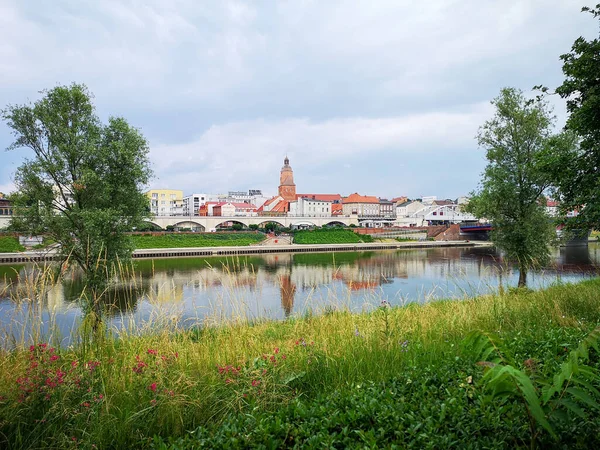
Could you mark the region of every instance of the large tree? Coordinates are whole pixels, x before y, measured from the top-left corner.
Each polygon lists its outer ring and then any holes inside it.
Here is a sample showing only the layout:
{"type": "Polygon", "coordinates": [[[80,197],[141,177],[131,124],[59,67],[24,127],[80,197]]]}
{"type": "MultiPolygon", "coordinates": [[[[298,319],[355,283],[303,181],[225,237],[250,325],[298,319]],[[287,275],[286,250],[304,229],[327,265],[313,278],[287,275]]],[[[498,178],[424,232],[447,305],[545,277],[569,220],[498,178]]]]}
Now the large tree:
{"type": "Polygon", "coordinates": [[[2,112],[2,116],[12,130],[15,140],[9,149],[27,148],[33,151],[33,157],[27,160],[16,170],[15,181],[17,191],[13,196],[15,225],[26,232],[47,234],[60,245],[59,250],[64,261],[75,263],[83,270],[90,287],[97,290],[107,279],[111,264],[118,259],[128,259],[132,250],[130,241],[124,233],[141,222],[148,215],[148,202],[141,189],[148,182],[151,175],[147,142],[140,132],[131,126],[122,118],[110,117],[107,124],[103,124],[97,116],[92,101],[92,96],[85,85],[73,84],[69,86],[59,86],[44,92],[43,98],[32,104],[7,106],[2,112]]]}
{"type": "MultiPolygon", "coordinates": [[[[576,208],[581,213],[571,220],[573,228],[589,229],[593,228],[600,229],[600,39],[587,40],[580,36],[574,43],[570,52],[561,56],[565,81],[555,90],[559,95],[567,100],[567,109],[570,114],[565,127],[579,137],[579,146],[557,156],[552,166],[552,170],[557,189],[557,196],[561,202],[563,213],[576,208]]],[[[583,8],[583,11],[591,13],[594,17],[600,19],[600,3],[594,8],[583,8]]]]}
{"type": "Polygon", "coordinates": [[[480,147],[486,150],[487,164],[483,174],[480,188],[471,199],[468,208],[479,217],[485,217],[493,224],[492,239],[508,258],[517,262],[520,272],[518,286],[526,286],[528,270],[534,265],[543,263],[549,258],[549,245],[555,235],[553,223],[546,213],[544,194],[550,185],[550,178],[546,169],[547,163],[556,146],[564,144],[564,140],[552,135],[553,117],[544,99],[527,100],[521,91],[506,87],[492,102],[495,108],[495,115],[480,128],[477,138],[480,147]]]}

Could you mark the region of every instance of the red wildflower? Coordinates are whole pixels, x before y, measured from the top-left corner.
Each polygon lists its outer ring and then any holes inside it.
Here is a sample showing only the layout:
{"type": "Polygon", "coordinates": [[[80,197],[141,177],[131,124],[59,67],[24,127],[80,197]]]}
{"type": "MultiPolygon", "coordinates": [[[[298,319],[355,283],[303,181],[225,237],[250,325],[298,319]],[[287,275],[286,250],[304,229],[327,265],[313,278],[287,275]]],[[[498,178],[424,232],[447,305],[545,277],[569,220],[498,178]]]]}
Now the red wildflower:
{"type": "Polygon", "coordinates": [[[57,355],[55,354],[50,357],[50,361],[56,361],[61,358],[57,355]]]}
{"type": "Polygon", "coordinates": [[[32,345],[29,347],[29,351],[32,352],[36,351],[35,350],[35,346],[33,345],[32,345]]]}
{"type": "Polygon", "coordinates": [[[280,350],[278,347],[274,349],[274,353],[277,354],[281,351],[280,350]]]}
{"type": "Polygon", "coordinates": [[[232,380],[228,378],[228,379],[225,380],[225,383],[228,384],[232,383],[234,381],[232,380]]]}
{"type": "Polygon", "coordinates": [[[156,383],[152,383],[149,387],[149,389],[153,392],[155,392],[157,388],[157,383],[155,382],[156,383]]]}
{"type": "Polygon", "coordinates": [[[283,354],[280,356],[282,357],[280,358],[285,360],[286,359],[286,355],[284,354],[283,354]]]}
{"type": "Polygon", "coordinates": [[[158,355],[158,354],[157,350],[153,349],[148,349],[147,352],[148,354],[153,355],[158,355]]]}
{"type": "Polygon", "coordinates": [[[261,382],[258,380],[252,380],[252,386],[255,387],[259,386],[261,382]]]}
{"type": "Polygon", "coordinates": [[[90,403],[89,402],[85,402],[81,404],[83,405],[82,406],[86,407],[84,408],[88,408],[90,407],[90,403]]]}
{"type": "Polygon", "coordinates": [[[270,358],[270,361],[274,363],[275,361],[276,363],[276,358],[273,354],[270,358]]]}

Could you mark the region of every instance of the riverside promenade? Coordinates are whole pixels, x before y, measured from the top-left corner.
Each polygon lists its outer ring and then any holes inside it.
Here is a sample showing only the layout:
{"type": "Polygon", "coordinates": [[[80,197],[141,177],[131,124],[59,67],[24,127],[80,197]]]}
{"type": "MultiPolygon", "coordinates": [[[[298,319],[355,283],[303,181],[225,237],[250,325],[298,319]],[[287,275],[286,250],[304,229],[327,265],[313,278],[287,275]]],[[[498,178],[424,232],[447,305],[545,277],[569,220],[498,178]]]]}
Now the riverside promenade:
{"type": "MultiPolygon", "coordinates": [[[[427,241],[423,242],[405,242],[330,244],[308,244],[304,245],[296,244],[263,245],[247,246],[205,247],[175,248],[145,249],[135,250],[132,255],[134,259],[151,258],[186,257],[236,255],[246,255],[276,253],[326,252],[368,251],[409,249],[422,249],[448,247],[462,247],[491,246],[491,242],[481,241],[427,241]]],[[[36,262],[53,260],[57,257],[55,248],[50,250],[39,250],[16,253],[0,253],[0,264],[36,262]]]]}

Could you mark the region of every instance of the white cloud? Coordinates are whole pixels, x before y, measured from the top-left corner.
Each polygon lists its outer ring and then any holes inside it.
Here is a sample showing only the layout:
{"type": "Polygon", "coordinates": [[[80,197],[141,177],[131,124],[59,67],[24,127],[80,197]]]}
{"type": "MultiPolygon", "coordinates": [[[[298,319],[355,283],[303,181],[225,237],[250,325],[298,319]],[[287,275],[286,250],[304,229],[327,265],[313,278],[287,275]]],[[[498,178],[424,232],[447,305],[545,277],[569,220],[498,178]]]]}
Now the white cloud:
{"type": "MultiPolygon", "coordinates": [[[[284,156],[289,155],[298,176],[307,176],[313,172],[326,172],[332,191],[348,184],[343,175],[327,169],[352,159],[370,157],[375,162],[385,154],[389,163],[398,163],[419,153],[427,152],[433,157],[439,152],[446,152],[462,148],[473,148],[477,128],[491,112],[489,104],[476,104],[457,112],[431,113],[385,118],[351,118],[316,121],[308,119],[252,120],[212,126],[197,139],[183,145],[157,145],[152,147],[151,158],[159,178],[152,183],[156,187],[180,188],[187,192],[224,191],[234,188],[261,188],[272,192],[276,189],[279,170],[284,156]],[[393,150],[393,157],[388,156],[393,150]]],[[[368,189],[371,176],[355,181],[356,190],[368,189]]],[[[298,189],[313,190],[312,186],[305,186],[298,189]]]]}

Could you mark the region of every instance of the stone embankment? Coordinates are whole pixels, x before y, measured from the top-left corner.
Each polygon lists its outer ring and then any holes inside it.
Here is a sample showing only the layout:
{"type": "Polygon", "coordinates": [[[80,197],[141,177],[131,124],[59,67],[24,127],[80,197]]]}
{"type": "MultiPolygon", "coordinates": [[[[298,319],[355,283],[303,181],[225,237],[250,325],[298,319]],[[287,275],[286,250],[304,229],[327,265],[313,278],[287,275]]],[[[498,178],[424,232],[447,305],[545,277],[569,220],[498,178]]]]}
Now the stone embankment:
{"type": "MultiPolygon", "coordinates": [[[[214,247],[147,249],[133,251],[133,258],[195,257],[200,256],[246,255],[273,253],[322,252],[363,251],[409,249],[424,249],[428,248],[490,246],[489,242],[450,241],[428,241],[424,242],[371,243],[331,244],[295,245],[294,244],[282,245],[281,244],[237,247],[214,247]]],[[[57,252],[53,251],[31,251],[19,253],[0,253],[0,263],[24,263],[38,261],[47,261],[55,259],[57,252]]]]}

